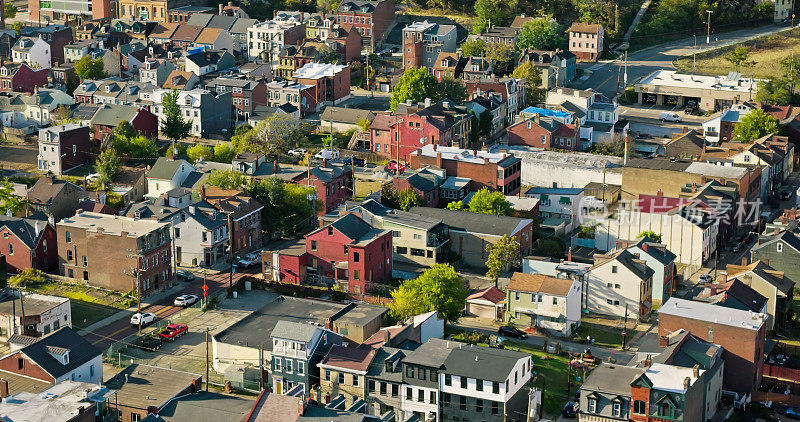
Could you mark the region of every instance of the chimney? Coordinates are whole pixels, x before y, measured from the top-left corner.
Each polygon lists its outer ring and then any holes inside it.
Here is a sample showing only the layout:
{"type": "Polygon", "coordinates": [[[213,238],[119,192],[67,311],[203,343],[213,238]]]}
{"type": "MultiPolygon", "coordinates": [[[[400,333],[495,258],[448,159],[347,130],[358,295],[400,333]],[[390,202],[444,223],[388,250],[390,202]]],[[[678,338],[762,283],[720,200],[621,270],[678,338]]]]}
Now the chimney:
{"type": "Polygon", "coordinates": [[[202,185],[201,188],[200,196],[201,200],[205,200],[206,198],[206,192],[205,185],[202,185]]]}
{"type": "Polygon", "coordinates": [[[744,266],[748,265],[748,260],[746,256],[743,256],[741,261],[741,265],[744,266]]]}
{"type": "Polygon", "coordinates": [[[683,383],[684,389],[688,389],[688,388],[690,384],[690,377],[686,377],[683,383]]]}
{"type": "Polygon", "coordinates": [[[640,255],[638,252],[636,253],[631,254],[633,255],[635,259],[640,259],[640,255]]]}
{"type": "Polygon", "coordinates": [[[325,328],[329,330],[333,330],[333,321],[330,317],[326,319],[326,321],[325,328]]]}
{"type": "Polygon", "coordinates": [[[328,167],[328,162],[326,158],[323,158],[321,167],[326,168],[328,167]]]}
{"type": "Polygon", "coordinates": [[[427,108],[431,106],[431,98],[427,97],[424,100],[424,106],[427,108]]]}
{"type": "Polygon", "coordinates": [[[693,371],[693,377],[695,378],[699,378],[699,364],[695,364],[692,369],[693,371]]]}
{"type": "Polygon", "coordinates": [[[390,334],[388,330],[383,330],[384,334],[384,342],[387,343],[390,341],[390,334]]]}
{"type": "Polygon", "coordinates": [[[652,364],[652,362],[651,355],[648,354],[643,363],[643,367],[645,368],[649,368],[652,364]]]}
{"type": "Polygon", "coordinates": [[[660,335],[659,338],[659,347],[667,347],[668,345],[668,335],[660,335]]]}
{"type": "Polygon", "coordinates": [[[0,378],[0,398],[4,398],[9,396],[9,385],[7,380],[0,378]]]}
{"type": "Polygon", "coordinates": [[[646,242],[642,244],[642,250],[645,252],[647,252],[647,246],[648,248],[647,242],[646,242]]]}
{"type": "Polygon", "coordinates": [[[568,250],[568,256],[567,260],[571,262],[572,260],[572,247],[570,246],[568,250]]]}
{"type": "Polygon", "coordinates": [[[688,127],[684,126],[683,128],[682,126],[682,133],[684,134],[688,133],[689,130],[688,127]]]}

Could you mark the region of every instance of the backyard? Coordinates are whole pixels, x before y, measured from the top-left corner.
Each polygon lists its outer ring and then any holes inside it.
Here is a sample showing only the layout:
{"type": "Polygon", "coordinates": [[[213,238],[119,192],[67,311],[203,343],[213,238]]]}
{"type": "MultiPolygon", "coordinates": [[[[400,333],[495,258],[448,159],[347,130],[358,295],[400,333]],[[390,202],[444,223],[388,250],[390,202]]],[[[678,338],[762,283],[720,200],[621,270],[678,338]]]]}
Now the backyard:
{"type": "MultiPolygon", "coordinates": [[[[792,30],[760,37],[738,44],[702,53],[696,55],[696,73],[711,75],[725,75],[736,70],[735,66],[725,59],[725,55],[737,47],[744,46],[749,48],[749,60],[753,61],[756,65],[748,67],[742,67],[741,71],[745,76],[752,77],[770,79],[782,76],[780,62],[783,58],[795,54],[800,54],[800,29],[792,29],[792,30]]],[[[692,56],[687,56],[675,61],[676,68],[683,72],[692,72],[692,56]]]]}
{"type": "Polygon", "coordinates": [[[95,289],[85,286],[50,281],[46,283],[26,287],[26,291],[31,292],[59,296],[69,298],[71,302],[72,326],[76,329],[81,329],[86,327],[132,305],[132,298],[126,297],[118,293],[95,289]]]}

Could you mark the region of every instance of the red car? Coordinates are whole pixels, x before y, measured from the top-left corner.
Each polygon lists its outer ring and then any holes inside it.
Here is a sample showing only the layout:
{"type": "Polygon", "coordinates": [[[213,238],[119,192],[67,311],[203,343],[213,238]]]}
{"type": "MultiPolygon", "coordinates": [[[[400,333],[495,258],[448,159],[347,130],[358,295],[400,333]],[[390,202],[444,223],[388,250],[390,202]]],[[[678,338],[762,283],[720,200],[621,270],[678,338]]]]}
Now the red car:
{"type": "Polygon", "coordinates": [[[406,168],[406,166],[402,164],[397,165],[399,164],[395,161],[393,160],[387,164],[387,168],[390,170],[398,170],[398,165],[399,167],[399,172],[402,173],[406,168]]]}
{"type": "Polygon", "coordinates": [[[163,338],[171,341],[187,332],[188,332],[188,326],[184,324],[169,324],[159,335],[163,338]]]}

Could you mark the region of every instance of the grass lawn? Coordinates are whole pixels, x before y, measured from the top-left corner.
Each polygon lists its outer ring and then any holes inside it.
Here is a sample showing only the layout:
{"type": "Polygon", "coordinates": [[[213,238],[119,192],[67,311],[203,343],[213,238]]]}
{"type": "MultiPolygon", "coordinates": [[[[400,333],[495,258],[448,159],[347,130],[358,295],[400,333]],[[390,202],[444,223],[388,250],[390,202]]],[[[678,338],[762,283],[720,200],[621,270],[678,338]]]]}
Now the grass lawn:
{"type": "MultiPolygon", "coordinates": [[[[743,45],[750,49],[749,60],[755,61],[755,66],[751,68],[742,68],[741,72],[749,77],[753,73],[756,78],[772,78],[782,76],[781,68],[779,62],[784,58],[793,54],[800,54],[800,29],[794,29],[783,33],[764,36],[738,44],[698,54],[696,58],[696,73],[711,75],[726,75],[730,72],[736,70],[734,66],[723,58],[727,53],[737,47],[743,45]]],[[[684,72],[692,72],[692,59],[691,55],[675,61],[678,69],[684,72]]]]}
{"type": "Polygon", "coordinates": [[[796,346],[800,346],[800,321],[797,320],[800,316],[800,299],[796,291],[792,303],[793,319],[787,323],[786,339],[780,340],[784,343],[796,346]]]}
{"type": "MultiPolygon", "coordinates": [[[[609,348],[620,348],[622,345],[622,327],[619,328],[605,325],[582,322],[580,326],[575,333],[574,338],[584,340],[589,336],[594,340],[594,345],[609,348]]],[[[639,333],[637,330],[628,328],[625,342],[629,343],[630,339],[639,333]]]]}
{"type": "Polygon", "coordinates": [[[127,308],[123,302],[123,298],[120,294],[94,289],[84,286],[51,282],[33,286],[26,286],[26,290],[33,291],[37,293],[59,296],[69,298],[71,302],[71,307],[73,327],[78,329],[83,328],[110,316],[123,309],[127,308]]]}

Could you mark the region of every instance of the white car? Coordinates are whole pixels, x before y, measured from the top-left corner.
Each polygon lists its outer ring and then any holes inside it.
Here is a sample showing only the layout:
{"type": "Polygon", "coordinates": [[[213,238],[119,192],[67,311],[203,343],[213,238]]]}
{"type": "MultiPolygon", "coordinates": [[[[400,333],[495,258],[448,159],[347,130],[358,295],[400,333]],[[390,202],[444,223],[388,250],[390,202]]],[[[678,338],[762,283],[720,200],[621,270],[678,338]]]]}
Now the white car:
{"type": "Polygon", "coordinates": [[[681,122],[681,118],[677,113],[671,112],[663,112],[660,114],[660,118],[661,122],[669,121],[670,122],[681,122]]]}
{"type": "Polygon", "coordinates": [[[198,301],[199,297],[195,295],[182,295],[177,297],[174,301],[174,306],[188,307],[192,305],[198,301]]]}
{"type": "Polygon", "coordinates": [[[246,268],[248,268],[258,264],[261,262],[261,255],[260,251],[258,252],[252,252],[244,255],[240,257],[237,261],[237,265],[246,268]]]}
{"type": "Polygon", "coordinates": [[[131,316],[130,323],[133,325],[137,325],[137,326],[141,324],[143,326],[154,322],[157,318],[155,314],[151,313],[136,313],[131,316]]]}
{"type": "Polygon", "coordinates": [[[339,150],[331,148],[325,148],[318,152],[314,157],[318,159],[335,160],[339,160],[340,156],[339,150]]]}
{"type": "Polygon", "coordinates": [[[100,174],[98,173],[93,173],[86,176],[86,181],[89,182],[93,182],[99,179],[100,178],[100,174]]]}
{"type": "Polygon", "coordinates": [[[305,156],[305,155],[307,152],[307,150],[303,148],[298,148],[290,150],[288,152],[289,155],[300,157],[305,156]]]}

